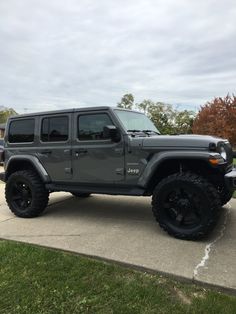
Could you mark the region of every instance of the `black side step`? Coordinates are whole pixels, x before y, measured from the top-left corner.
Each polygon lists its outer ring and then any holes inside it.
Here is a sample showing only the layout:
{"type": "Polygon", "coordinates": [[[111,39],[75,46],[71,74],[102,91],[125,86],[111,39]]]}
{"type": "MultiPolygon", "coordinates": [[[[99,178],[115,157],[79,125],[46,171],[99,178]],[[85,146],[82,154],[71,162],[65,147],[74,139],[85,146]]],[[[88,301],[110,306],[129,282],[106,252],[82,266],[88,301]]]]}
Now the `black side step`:
{"type": "Polygon", "coordinates": [[[89,193],[99,194],[120,195],[142,196],[145,194],[145,190],[143,188],[126,186],[128,187],[112,186],[101,186],[81,185],[72,185],[55,183],[45,184],[47,190],[52,191],[63,191],[68,192],[89,193]]]}

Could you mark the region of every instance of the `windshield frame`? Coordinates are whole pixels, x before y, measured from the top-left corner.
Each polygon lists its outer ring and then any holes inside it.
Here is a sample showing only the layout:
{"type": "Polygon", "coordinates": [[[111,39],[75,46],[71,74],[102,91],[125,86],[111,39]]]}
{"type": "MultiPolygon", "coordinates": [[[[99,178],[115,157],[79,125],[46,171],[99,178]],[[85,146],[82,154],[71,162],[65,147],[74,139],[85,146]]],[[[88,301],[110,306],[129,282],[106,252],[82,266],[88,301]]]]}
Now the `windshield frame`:
{"type": "MultiPolygon", "coordinates": [[[[152,127],[147,129],[149,130],[157,135],[159,135],[161,134],[159,130],[156,127],[149,117],[142,112],[120,108],[115,108],[113,109],[116,115],[116,116],[123,128],[127,135],[128,134],[132,133],[133,129],[127,128],[126,126],[119,115],[118,112],[122,111],[125,112],[132,114],[138,114],[144,116],[145,116],[146,119],[148,119],[152,127]]],[[[143,129],[135,130],[134,131],[145,134],[147,130],[142,128],[143,129]]]]}

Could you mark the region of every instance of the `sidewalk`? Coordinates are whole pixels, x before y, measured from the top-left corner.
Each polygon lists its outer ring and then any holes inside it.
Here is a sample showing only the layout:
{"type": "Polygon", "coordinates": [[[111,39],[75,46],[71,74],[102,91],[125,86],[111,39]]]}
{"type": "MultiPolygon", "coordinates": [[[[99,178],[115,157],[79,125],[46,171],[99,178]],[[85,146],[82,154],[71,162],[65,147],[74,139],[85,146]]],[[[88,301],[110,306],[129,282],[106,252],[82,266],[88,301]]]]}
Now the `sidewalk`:
{"type": "Polygon", "coordinates": [[[43,216],[33,219],[23,219],[15,217],[9,210],[4,199],[4,185],[0,183],[0,238],[8,239],[37,244],[66,250],[116,261],[141,267],[190,280],[194,280],[236,291],[236,200],[232,200],[222,211],[222,217],[217,227],[211,237],[205,241],[199,242],[181,241],[171,237],[161,230],[151,214],[150,198],[140,197],[129,197],[98,195],[94,195],[86,199],[77,199],[68,193],[55,193],[51,195],[50,203],[43,216]]]}

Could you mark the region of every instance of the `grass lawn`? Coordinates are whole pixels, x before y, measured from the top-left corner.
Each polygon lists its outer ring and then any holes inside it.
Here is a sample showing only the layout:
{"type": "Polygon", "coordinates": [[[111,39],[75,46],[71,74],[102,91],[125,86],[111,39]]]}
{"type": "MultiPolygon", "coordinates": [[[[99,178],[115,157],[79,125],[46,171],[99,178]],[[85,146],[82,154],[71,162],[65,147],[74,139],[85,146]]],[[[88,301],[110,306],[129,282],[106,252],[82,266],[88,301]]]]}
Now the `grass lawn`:
{"type": "Polygon", "coordinates": [[[102,262],[59,251],[51,250],[33,246],[6,241],[0,241],[0,313],[28,313],[32,314],[47,313],[57,314],[62,313],[99,313],[103,314],[110,313],[124,314],[141,313],[209,313],[219,313],[224,314],[236,313],[236,297],[209,290],[190,284],[183,284],[159,275],[151,275],[143,272],[139,272],[109,263],[102,262]]]}

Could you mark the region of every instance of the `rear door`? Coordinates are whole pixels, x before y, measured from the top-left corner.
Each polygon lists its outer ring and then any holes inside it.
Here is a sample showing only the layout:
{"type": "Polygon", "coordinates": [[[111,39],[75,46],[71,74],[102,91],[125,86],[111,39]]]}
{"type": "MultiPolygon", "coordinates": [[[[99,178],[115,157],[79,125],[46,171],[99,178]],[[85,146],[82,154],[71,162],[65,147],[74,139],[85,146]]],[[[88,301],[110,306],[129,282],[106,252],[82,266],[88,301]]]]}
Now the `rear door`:
{"type": "Polygon", "coordinates": [[[41,116],[39,120],[39,144],[37,150],[37,156],[44,167],[50,176],[53,181],[67,182],[71,180],[72,176],[71,145],[71,133],[72,113],[61,113],[63,114],[58,114],[41,116]]]}

